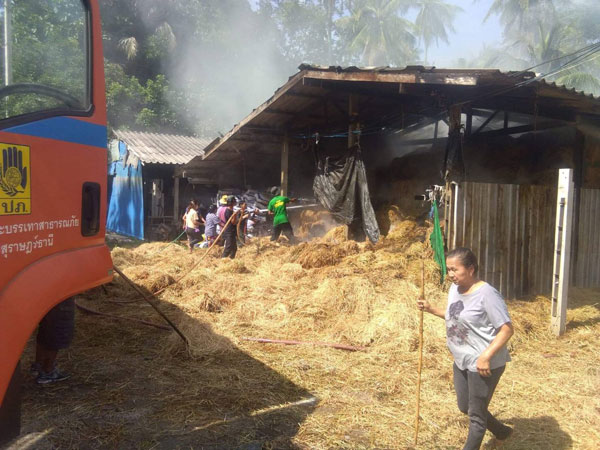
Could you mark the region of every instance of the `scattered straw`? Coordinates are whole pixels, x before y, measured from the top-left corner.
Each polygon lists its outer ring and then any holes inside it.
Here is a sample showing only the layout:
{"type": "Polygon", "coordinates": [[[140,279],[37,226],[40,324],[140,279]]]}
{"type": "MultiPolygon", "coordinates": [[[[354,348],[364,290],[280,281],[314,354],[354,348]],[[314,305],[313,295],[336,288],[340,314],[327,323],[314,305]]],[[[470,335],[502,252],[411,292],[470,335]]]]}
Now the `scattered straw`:
{"type": "MultiPolygon", "coordinates": [[[[389,205],[377,213],[389,221],[388,233],[376,244],[348,242],[345,228],[322,227],[321,238],[295,246],[270,243],[268,237],[248,241],[232,262],[211,254],[186,277],[161,295],[161,308],[190,339],[189,353],[175,333],[78,314],[77,338],[70,350],[61,353],[58,364],[75,375],[68,383],[41,389],[28,380],[24,394],[24,432],[46,432],[47,447],[135,448],[299,448],[304,449],[407,448],[412,445],[418,345],[418,314],[414,304],[419,294],[421,262],[425,257],[426,298],[435,304],[444,306],[448,284],[439,285],[439,272],[428,244],[429,229],[405,217],[398,208],[389,205]],[[285,347],[242,341],[242,336],[335,343],[366,348],[365,352],[348,353],[333,349],[308,346],[285,347]]],[[[549,301],[545,296],[507,302],[517,331],[510,344],[513,359],[501,381],[490,409],[517,430],[504,449],[595,449],[600,441],[600,311],[599,290],[572,290],[566,335],[557,340],[549,331],[549,301]]],[[[420,448],[460,448],[466,437],[468,421],[457,409],[452,386],[451,358],[446,350],[444,321],[425,314],[421,406],[420,448]]],[[[181,276],[204,253],[171,246],[158,253],[166,244],[154,244],[112,251],[115,264],[144,289],[152,291],[181,276]]],[[[155,312],[143,302],[115,305],[105,300],[132,300],[137,296],[118,278],[104,290],[98,289],[84,294],[86,304],[98,311],[156,321],[155,312]]],[[[316,230],[324,217],[305,217],[305,222],[316,230]]],[[[31,342],[24,361],[29,362],[34,346],[31,342]]]]}

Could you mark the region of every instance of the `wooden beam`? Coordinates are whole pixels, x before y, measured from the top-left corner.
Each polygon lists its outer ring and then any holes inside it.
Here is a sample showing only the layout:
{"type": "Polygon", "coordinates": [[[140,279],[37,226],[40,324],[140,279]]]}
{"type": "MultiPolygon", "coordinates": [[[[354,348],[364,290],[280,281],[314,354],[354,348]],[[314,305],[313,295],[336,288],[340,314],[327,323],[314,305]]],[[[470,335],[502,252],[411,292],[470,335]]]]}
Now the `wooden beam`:
{"type": "Polygon", "coordinates": [[[541,131],[547,129],[557,128],[567,126],[569,126],[569,124],[562,121],[549,121],[536,124],[531,124],[496,130],[492,130],[478,134],[477,137],[491,137],[507,135],[524,133],[534,131],[541,131]]]}
{"type": "Polygon", "coordinates": [[[275,145],[279,145],[281,141],[281,136],[277,136],[276,140],[274,135],[272,139],[269,138],[272,136],[263,134],[262,135],[252,134],[239,134],[230,138],[229,140],[237,142],[254,143],[258,143],[270,145],[270,144],[275,145]]]}
{"type": "Polygon", "coordinates": [[[473,134],[473,135],[477,134],[487,126],[494,118],[499,112],[499,110],[496,110],[481,124],[473,134]]]}
{"type": "Polygon", "coordinates": [[[287,196],[288,192],[288,174],[289,152],[289,137],[287,133],[286,133],[283,140],[283,144],[281,154],[281,195],[287,196]]]}
{"type": "Polygon", "coordinates": [[[276,128],[252,125],[247,125],[244,128],[245,130],[249,130],[253,132],[260,133],[264,133],[273,135],[278,136],[283,136],[284,132],[280,128],[276,128]]]}
{"type": "MultiPolygon", "coordinates": [[[[542,131],[546,129],[558,128],[559,127],[570,126],[570,124],[560,121],[553,121],[551,122],[546,122],[538,124],[535,128],[533,124],[513,127],[505,129],[492,130],[472,135],[470,141],[475,141],[481,139],[487,139],[506,135],[517,134],[535,131],[542,131]]],[[[444,142],[447,138],[432,139],[431,138],[427,139],[402,140],[402,145],[430,145],[436,142],[444,142]]]]}
{"type": "Polygon", "coordinates": [[[454,105],[449,108],[448,121],[449,119],[449,133],[456,129],[461,127],[461,105],[454,105]]]}
{"type": "MultiPolygon", "coordinates": [[[[452,221],[453,207],[451,174],[447,169],[443,175],[445,180],[444,207],[444,213],[443,217],[444,225],[443,236],[446,246],[452,245],[449,241],[452,221]]],[[[449,130],[448,135],[456,131],[460,131],[461,125],[462,114],[460,105],[451,105],[448,111],[449,130]]],[[[446,165],[447,161],[443,163],[446,165]]]]}
{"type": "Polygon", "coordinates": [[[395,132],[395,136],[402,136],[416,130],[420,129],[433,123],[435,123],[435,137],[437,137],[437,125],[439,121],[446,112],[444,111],[431,117],[427,117],[420,121],[403,128],[395,132]]]}
{"type": "Polygon", "coordinates": [[[472,121],[473,113],[471,108],[469,108],[466,113],[466,118],[465,135],[469,137],[472,133],[472,121]]]}
{"type": "Polygon", "coordinates": [[[179,217],[179,185],[180,177],[175,177],[174,180],[173,196],[174,198],[173,217],[175,218],[174,223],[177,223],[177,221],[179,217]]]}
{"type": "Polygon", "coordinates": [[[303,110],[295,111],[294,112],[290,111],[286,111],[278,109],[268,109],[264,111],[264,114],[272,114],[279,115],[288,116],[294,119],[300,118],[314,120],[318,120],[322,121],[326,117],[319,115],[305,113],[305,107],[303,110]]]}
{"type": "Polygon", "coordinates": [[[314,100],[323,98],[323,96],[322,95],[318,95],[302,93],[297,92],[293,91],[289,91],[284,94],[287,96],[302,98],[310,99],[314,99],[314,100]]]}
{"type": "Polygon", "coordinates": [[[355,131],[359,130],[360,126],[358,122],[358,113],[359,115],[358,107],[358,98],[355,94],[351,94],[348,101],[349,105],[348,113],[350,120],[348,131],[348,148],[353,147],[357,141],[358,143],[358,137],[355,133],[355,131]]]}
{"type": "Polygon", "coordinates": [[[352,72],[348,71],[336,73],[337,72],[330,72],[316,71],[308,70],[304,76],[304,79],[347,81],[381,82],[402,83],[416,83],[416,73],[394,73],[386,72],[362,71],[352,72]]]}

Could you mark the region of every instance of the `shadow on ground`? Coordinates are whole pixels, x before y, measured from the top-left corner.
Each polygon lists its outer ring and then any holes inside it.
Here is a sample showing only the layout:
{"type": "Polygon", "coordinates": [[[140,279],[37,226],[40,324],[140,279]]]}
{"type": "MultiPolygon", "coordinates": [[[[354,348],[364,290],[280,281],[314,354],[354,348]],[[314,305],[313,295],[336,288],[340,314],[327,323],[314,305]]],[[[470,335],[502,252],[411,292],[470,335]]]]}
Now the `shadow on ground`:
{"type": "MultiPolygon", "coordinates": [[[[316,407],[317,399],[309,392],[235,346],[227,339],[212,332],[207,340],[228,350],[193,359],[173,345],[173,333],[138,324],[78,313],[76,319],[76,336],[71,348],[61,353],[58,361],[62,369],[73,374],[69,381],[38,387],[32,377],[24,373],[22,438],[8,447],[16,449],[84,448],[195,449],[282,449],[298,448],[292,441],[301,424],[316,407]]],[[[126,307],[117,306],[85,296],[78,298],[96,309],[128,316],[136,315],[159,322],[143,301],[126,307]]],[[[28,368],[33,356],[32,338],[22,358],[23,373],[28,368]]],[[[160,306],[171,318],[184,313],[169,303],[160,302],[160,306]]],[[[196,321],[198,327],[210,330],[209,325],[186,316],[187,323],[196,321]]]]}
{"type": "Polygon", "coordinates": [[[551,416],[542,416],[530,418],[510,418],[506,420],[506,423],[513,427],[515,431],[512,437],[502,446],[503,450],[564,450],[573,448],[573,441],[570,435],[565,431],[561,429],[559,424],[555,418],[551,416]]]}

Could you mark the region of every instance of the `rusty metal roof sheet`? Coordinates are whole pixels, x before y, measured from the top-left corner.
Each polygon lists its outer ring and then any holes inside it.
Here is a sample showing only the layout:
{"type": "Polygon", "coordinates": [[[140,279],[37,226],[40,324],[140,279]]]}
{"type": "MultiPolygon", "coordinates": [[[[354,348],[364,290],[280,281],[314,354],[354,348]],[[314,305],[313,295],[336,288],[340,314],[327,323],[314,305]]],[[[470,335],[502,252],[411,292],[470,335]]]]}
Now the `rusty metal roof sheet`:
{"type": "Polygon", "coordinates": [[[527,71],[502,71],[498,69],[483,69],[475,68],[459,69],[418,66],[408,66],[404,68],[382,67],[356,67],[322,66],[303,64],[298,67],[300,71],[308,71],[321,72],[324,78],[340,80],[357,80],[366,81],[370,76],[373,81],[400,81],[402,77],[406,83],[427,83],[461,85],[466,86],[478,84],[494,84],[499,85],[506,84],[511,85],[523,82],[530,82],[534,85],[546,85],[561,91],[590,99],[599,99],[600,97],[558,84],[541,78],[536,80],[537,73],[527,71]]]}
{"type": "Polygon", "coordinates": [[[371,117],[384,116],[400,108],[409,112],[418,112],[426,107],[434,110],[436,101],[468,105],[473,108],[511,111],[517,113],[532,114],[572,122],[578,114],[600,116],[600,98],[536,78],[537,73],[525,71],[503,72],[498,69],[447,69],[419,66],[408,66],[404,68],[376,67],[363,68],[330,66],[326,67],[302,64],[296,74],[274,92],[273,96],[258,106],[228,132],[208,145],[203,156],[195,158],[182,169],[195,169],[226,165],[241,158],[248,151],[279,152],[286,132],[292,133],[307,130],[317,131],[333,124],[348,125],[348,94],[353,93],[367,99],[362,113],[371,117]]]}
{"type": "Polygon", "coordinates": [[[126,143],[129,150],[144,163],[169,164],[185,164],[195,157],[204,155],[204,148],[211,143],[211,139],[188,136],[141,132],[122,130],[116,130],[114,133],[118,139],[126,143]]]}

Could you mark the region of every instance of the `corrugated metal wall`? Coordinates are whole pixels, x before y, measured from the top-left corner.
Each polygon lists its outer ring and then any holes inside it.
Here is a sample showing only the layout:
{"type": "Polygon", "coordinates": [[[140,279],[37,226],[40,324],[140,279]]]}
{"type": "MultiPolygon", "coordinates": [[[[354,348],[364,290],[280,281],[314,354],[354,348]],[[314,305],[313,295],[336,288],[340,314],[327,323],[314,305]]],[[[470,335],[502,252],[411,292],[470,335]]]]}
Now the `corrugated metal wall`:
{"type": "Polygon", "coordinates": [[[464,182],[459,187],[453,186],[451,206],[448,211],[447,234],[449,248],[464,246],[472,248],[478,258],[480,277],[494,286],[507,298],[514,298],[529,294],[549,294],[551,290],[556,207],[556,188],[547,186],[498,184],[464,182]]]}

